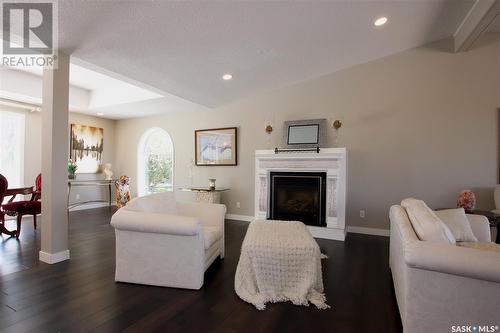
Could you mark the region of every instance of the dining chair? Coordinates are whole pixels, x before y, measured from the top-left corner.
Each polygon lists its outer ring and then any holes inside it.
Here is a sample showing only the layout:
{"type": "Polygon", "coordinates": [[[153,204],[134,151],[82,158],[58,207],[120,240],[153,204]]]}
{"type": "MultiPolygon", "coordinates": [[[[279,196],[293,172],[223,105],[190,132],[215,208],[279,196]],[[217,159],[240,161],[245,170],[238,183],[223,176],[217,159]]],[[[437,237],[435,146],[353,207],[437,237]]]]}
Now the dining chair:
{"type": "Polygon", "coordinates": [[[35,184],[35,190],[33,190],[33,187],[25,189],[22,191],[12,194],[12,196],[7,203],[2,205],[2,209],[4,213],[8,215],[17,217],[17,228],[15,236],[18,238],[20,237],[22,217],[26,215],[33,215],[34,229],[37,229],[37,215],[41,214],[41,200],[42,180],[41,173],[36,177],[35,184]],[[31,195],[30,200],[13,201],[18,194],[25,195],[31,195]]]}
{"type": "Polygon", "coordinates": [[[2,203],[5,196],[8,186],[8,182],[6,178],[1,174],[0,175],[0,234],[5,231],[7,231],[7,230],[4,225],[5,223],[5,214],[2,209],[1,207],[1,203],[2,203]]]}

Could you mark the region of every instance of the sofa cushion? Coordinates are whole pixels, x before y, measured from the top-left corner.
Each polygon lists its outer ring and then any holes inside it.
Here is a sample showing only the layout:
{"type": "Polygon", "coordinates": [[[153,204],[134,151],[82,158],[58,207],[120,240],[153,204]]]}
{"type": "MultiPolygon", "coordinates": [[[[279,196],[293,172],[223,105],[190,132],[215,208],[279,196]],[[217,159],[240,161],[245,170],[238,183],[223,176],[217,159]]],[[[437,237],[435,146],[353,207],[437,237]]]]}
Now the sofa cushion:
{"type": "Polygon", "coordinates": [[[449,209],[437,211],[435,213],[444,223],[448,227],[452,233],[454,237],[457,242],[477,242],[478,240],[474,235],[467,217],[463,208],[459,208],[455,209],[449,209]]]}
{"type": "Polygon", "coordinates": [[[186,236],[192,236],[200,234],[202,231],[202,227],[198,219],[194,217],[169,214],[145,212],[129,210],[125,206],[117,211],[112,217],[111,224],[115,229],[120,230],[139,232],[186,236]]]}
{"type": "Polygon", "coordinates": [[[205,250],[207,250],[217,241],[222,238],[222,231],[220,227],[214,226],[203,226],[204,244],[205,250]]]}
{"type": "Polygon", "coordinates": [[[452,233],[449,229],[429,207],[423,201],[412,198],[402,200],[401,204],[406,210],[410,221],[419,239],[423,241],[428,241],[444,243],[455,245],[456,242],[452,233]]]}
{"type": "Polygon", "coordinates": [[[155,213],[176,214],[178,213],[176,200],[173,192],[165,192],[159,193],[136,198],[129,202],[126,207],[127,210],[140,211],[155,213]]]}

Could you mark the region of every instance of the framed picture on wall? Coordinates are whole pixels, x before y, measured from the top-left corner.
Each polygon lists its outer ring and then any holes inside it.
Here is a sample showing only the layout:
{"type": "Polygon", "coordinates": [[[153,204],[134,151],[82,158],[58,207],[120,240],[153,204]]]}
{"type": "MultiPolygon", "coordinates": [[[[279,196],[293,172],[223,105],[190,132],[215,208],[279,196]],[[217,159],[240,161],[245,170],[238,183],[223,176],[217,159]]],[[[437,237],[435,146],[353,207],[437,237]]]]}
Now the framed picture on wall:
{"type": "Polygon", "coordinates": [[[326,147],[326,127],[327,119],[311,119],[307,120],[285,121],[283,127],[283,138],[282,142],[284,147],[289,148],[307,148],[326,147]]]}
{"type": "Polygon", "coordinates": [[[70,151],[70,157],[76,164],[78,166],[77,173],[96,173],[100,170],[100,166],[102,162],[103,144],[103,128],[99,128],[85,125],[71,124],[70,151]]]}
{"type": "Polygon", "coordinates": [[[228,128],[222,128],[198,130],[195,131],[195,160],[197,166],[237,166],[237,127],[230,127],[228,128]]]}

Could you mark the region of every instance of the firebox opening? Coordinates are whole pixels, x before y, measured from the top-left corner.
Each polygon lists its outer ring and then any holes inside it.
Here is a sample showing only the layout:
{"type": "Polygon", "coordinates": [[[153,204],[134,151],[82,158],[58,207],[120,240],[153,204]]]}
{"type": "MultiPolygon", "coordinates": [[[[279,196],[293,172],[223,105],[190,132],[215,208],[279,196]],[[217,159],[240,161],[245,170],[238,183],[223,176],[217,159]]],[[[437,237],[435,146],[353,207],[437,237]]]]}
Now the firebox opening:
{"type": "Polygon", "coordinates": [[[275,220],[297,220],[309,225],[318,226],[326,226],[325,212],[326,200],[326,172],[270,172],[270,207],[269,218],[275,220]]]}

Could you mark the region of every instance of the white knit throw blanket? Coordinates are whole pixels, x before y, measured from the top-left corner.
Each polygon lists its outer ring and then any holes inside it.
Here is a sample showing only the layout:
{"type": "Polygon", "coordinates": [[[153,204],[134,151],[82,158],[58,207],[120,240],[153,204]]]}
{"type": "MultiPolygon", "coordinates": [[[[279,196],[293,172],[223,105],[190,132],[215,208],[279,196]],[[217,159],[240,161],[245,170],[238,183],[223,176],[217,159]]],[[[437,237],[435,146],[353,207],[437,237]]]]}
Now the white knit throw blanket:
{"type": "Polygon", "coordinates": [[[320,309],[328,308],[323,290],[323,286],[321,266],[321,255],[319,247],[304,224],[296,221],[255,221],[250,224],[242,246],[241,254],[235,276],[235,291],[241,299],[254,305],[258,310],[263,310],[267,302],[277,302],[290,301],[294,304],[308,306],[310,302],[320,309]]]}

